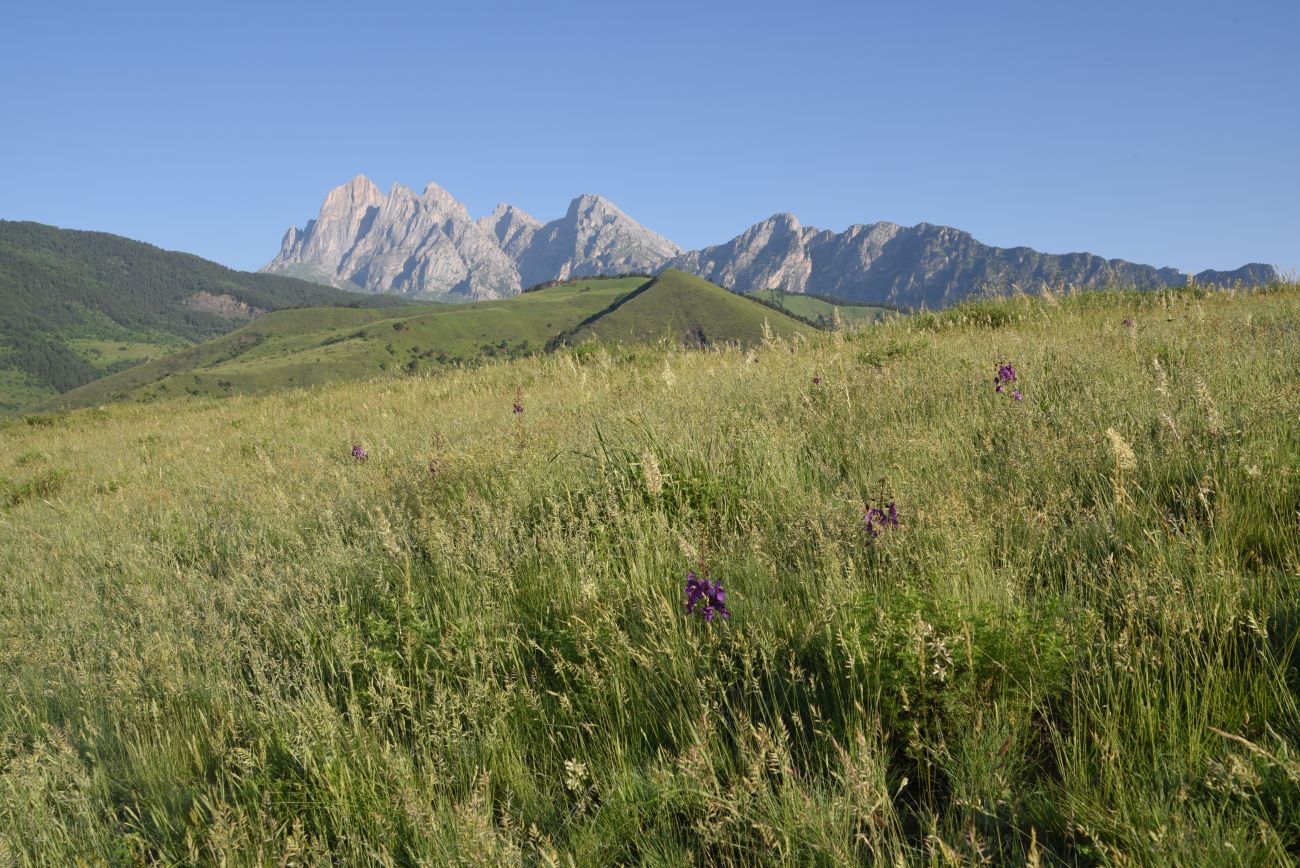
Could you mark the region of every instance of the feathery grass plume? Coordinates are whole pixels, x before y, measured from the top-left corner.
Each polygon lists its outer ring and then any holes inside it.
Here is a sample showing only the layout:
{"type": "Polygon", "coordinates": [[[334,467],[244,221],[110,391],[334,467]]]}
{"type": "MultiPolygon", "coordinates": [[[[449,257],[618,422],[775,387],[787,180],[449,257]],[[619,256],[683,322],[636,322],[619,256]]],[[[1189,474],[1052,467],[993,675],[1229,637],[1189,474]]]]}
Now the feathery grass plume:
{"type": "Polygon", "coordinates": [[[663,478],[657,458],[651,449],[647,448],[642,451],[641,462],[646,490],[653,498],[658,498],[663,491],[663,478]]]}
{"type": "Polygon", "coordinates": [[[1136,456],[1131,446],[1115,428],[1110,427],[1106,431],[1115,465],[1111,477],[1115,500],[1118,504],[1128,507],[1132,507],[1132,501],[1128,494],[1125,482],[1125,475],[1131,473],[1137,469],[1137,463],[1136,456]]]}
{"type": "Polygon", "coordinates": [[[1137,466],[1136,456],[1131,446],[1115,428],[1109,427],[1106,432],[1109,439],[1112,453],[1117,467],[1123,472],[1133,472],[1137,466]]]}
{"type": "Polygon", "coordinates": [[[1162,411],[1159,415],[1160,420],[1165,424],[1177,441],[1181,441],[1183,439],[1175,421],[1171,415],[1167,412],[1162,411]]]}
{"type": "Polygon", "coordinates": [[[384,549],[395,560],[400,559],[402,555],[402,550],[385,511],[379,507],[375,507],[374,511],[376,532],[384,549]]]}
{"type": "Polygon", "coordinates": [[[841,312],[840,307],[837,305],[832,308],[830,323],[831,330],[837,333],[842,333],[846,327],[841,312]]]}
{"type": "Polygon", "coordinates": [[[1155,389],[1163,398],[1168,398],[1169,394],[1168,387],[1169,387],[1168,376],[1158,357],[1153,357],[1152,362],[1153,368],[1156,378],[1156,384],[1155,389]]]}
{"type": "Polygon", "coordinates": [[[668,357],[665,355],[661,372],[661,378],[667,388],[672,389],[676,383],[676,378],[668,357]]]}
{"type": "Polygon", "coordinates": [[[1198,405],[1200,408],[1208,430],[1211,435],[1216,437],[1222,434],[1224,430],[1222,417],[1204,379],[1198,375],[1195,381],[1195,386],[1198,405]]]}

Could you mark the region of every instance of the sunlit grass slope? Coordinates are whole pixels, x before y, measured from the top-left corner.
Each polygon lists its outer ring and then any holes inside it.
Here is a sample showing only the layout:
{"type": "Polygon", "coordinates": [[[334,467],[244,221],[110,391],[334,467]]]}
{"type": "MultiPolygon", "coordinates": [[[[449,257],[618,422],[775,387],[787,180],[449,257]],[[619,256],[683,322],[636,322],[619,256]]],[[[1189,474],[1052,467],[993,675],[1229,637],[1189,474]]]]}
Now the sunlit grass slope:
{"type": "Polygon", "coordinates": [[[788,293],[775,289],[762,289],[749,294],[753,297],[775,305],[791,313],[817,323],[830,323],[837,308],[843,322],[848,324],[876,322],[899,314],[897,310],[888,307],[837,302],[816,296],[811,296],[795,293],[788,293]]]}
{"type": "Polygon", "coordinates": [[[123,405],[9,423],[0,434],[0,850],[16,865],[93,863],[362,864],[1288,864],[1300,856],[1300,657],[1300,287],[1250,294],[1105,294],[985,303],[841,334],[698,352],[662,345],[553,353],[487,367],[218,400],[123,405]],[[730,621],[683,613],[683,581],[691,568],[724,584],[730,621]],[[893,501],[900,521],[865,530],[864,511],[893,501]],[[1015,367],[1014,390],[994,391],[999,363],[1015,367]]]}
{"type": "Polygon", "coordinates": [[[383,373],[410,374],[538,353],[566,342],[578,343],[595,339],[642,342],[664,337],[691,341],[694,329],[716,341],[758,342],[766,322],[771,333],[788,335],[808,330],[800,323],[705,281],[679,273],[680,278],[587,278],[501,300],[464,304],[382,309],[305,308],[272,313],[231,334],[118,373],[39,405],[38,410],[93,406],[110,401],[253,393],[372,377],[383,373]]]}
{"type": "Polygon", "coordinates": [[[676,342],[703,346],[728,343],[752,344],[765,328],[776,336],[789,337],[810,333],[812,329],[780,313],[703,279],[676,269],[668,269],[635,292],[565,336],[568,341],[576,344],[593,338],[605,342],[637,343],[665,336],[676,342]]]}
{"type": "Polygon", "coordinates": [[[554,335],[601,311],[620,296],[647,282],[645,278],[585,280],[502,300],[452,305],[426,305],[382,310],[370,309],[309,308],[272,313],[229,335],[100,380],[46,403],[41,409],[88,406],[116,400],[146,400],[171,396],[249,393],[377,376],[383,372],[415,372],[540,351],[554,335]]]}

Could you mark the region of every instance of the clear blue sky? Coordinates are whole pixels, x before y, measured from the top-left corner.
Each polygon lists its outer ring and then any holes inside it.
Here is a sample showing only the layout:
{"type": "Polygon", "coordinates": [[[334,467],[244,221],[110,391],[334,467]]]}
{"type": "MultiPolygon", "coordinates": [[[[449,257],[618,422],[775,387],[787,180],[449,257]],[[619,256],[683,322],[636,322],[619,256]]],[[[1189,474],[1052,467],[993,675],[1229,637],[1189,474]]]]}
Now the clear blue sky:
{"type": "Polygon", "coordinates": [[[480,215],[504,199],[545,220],[559,216],[577,193],[600,192],[645,224],[689,248],[723,241],[776,211],[792,211],[806,224],[839,230],[856,222],[940,223],[964,228],[986,243],[1061,252],[1080,250],[1182,269],[1231,268],[1252,260],[1300,268],[1300,69],[1295,54],[1300,2],[1001,2],[973,0],[819,3],[255,3],[45,3],[8,5],[0,34],[0,217],[115,232],[243,268],[257,268],[274,256],[284,229],[314,217],[327,190],[362,171],[382,186],[439,182],[480,215]]]}

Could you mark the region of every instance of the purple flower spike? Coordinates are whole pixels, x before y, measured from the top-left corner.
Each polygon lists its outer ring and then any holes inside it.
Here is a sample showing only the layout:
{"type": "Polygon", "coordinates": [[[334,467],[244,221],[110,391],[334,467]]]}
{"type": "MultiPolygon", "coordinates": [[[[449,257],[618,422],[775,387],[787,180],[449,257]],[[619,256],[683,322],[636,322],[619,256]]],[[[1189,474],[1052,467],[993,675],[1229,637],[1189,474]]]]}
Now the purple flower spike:
{"type": "Polygon", "coordinates": [[[865,513],[865,530],[873,540],[878,538],[884,530],[899,527],[899,519],[896,504],[891,500],[882,507],[867,506],[865,513]]]}
{"type": "Polygon", "coordinates": [[[710,623],[719,615],[725,619],[729,619],[731,614],[725,603],[726,594],[720,582],[711,582],[707,579],[699,579],[693,570],[688,572],[685,585],[686,597],[685,611],[688,615],[693,614],[699,604],[703,603],[701,611],[705,621],[710,623]]]}
{"type": "Polygon", "coordinates": [[[1130,318],[1125,318],[1122,323],[1124,327],[1133,327],[1135,324],[1134,320],[1130,318]]]}
{"type": "Polygon", "coordinates": [[[358,444],[354,444],[351,449],[351,455],[356,462],[364,462],[368,460],[368,453],[358,444]]]}
{"type": "MultiPolygon", "coordinates": [[[[1003,362],[998,367],[994,380],[996,393],[1004,393],[1008,384],[1017,382],[1018,378],[1016,370],[1013,365],[1003,362]]],[[[1012,392],[1013,399],[1019,401],[1023,397],[1018,389],[1012,392]]]]}
{"type": "Polygon", "coordinates": [[[517,415],[518,414],[522,414],[524,411],[523,404],[517,401],[513,405],[513,413],[517,415]]]}
{"type": "Polygon", "coordinates": [[[821,377],[819,376],[814,376],[813,381],[814,386],[820,385],[821,381],[821,377]]]}

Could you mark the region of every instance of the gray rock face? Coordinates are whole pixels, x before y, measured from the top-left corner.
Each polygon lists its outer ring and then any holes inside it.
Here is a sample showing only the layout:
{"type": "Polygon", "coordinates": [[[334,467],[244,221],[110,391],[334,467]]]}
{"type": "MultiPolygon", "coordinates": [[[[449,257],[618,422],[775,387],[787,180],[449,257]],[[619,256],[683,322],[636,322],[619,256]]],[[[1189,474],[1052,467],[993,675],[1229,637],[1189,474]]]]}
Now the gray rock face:
{"type": "Polygon", "coordinates": [[[599,196],[585,194],[573,199],[565,216],[536,229],[527,245],[516,257],[522,283],[525,287],[553,279],[564,279],[575,276],[657,270],[665,261],[682,252],[676,245],[633,220],[609,201],[599,196]]]}
{"type": "Polygon", "coordinates": [[[293,227],[285,234],[279,255],[262,271],[287,273],[323,281],[345,288],[413,295],[446,295],[468,299],[495,298],[519,293],[524,287],[557,277],[654,270],[681,250],[675,245],[637,223],[608,201],[592,195],[576,198],[563,218],[544,224],[514,206],[501,204],[488,216],[474,221],[462,204],[436,184],[429,184],[421,195],[397,184],[385,196],[362,175],[329,193],[318,217],[301,230],[293,227]]]}
{"type": "Polygon", "coordinates": [[[525,212],[505,203],[497,205],[491,214],[478,220],[478,225],[496,238],[503,251],[514,261],[528,248],[537,230],[542,228],[543,224],[525,212]]]}
{"type": "Polygon", "coordinates": [[[279,254],[263,271],[311,275],[341,287],[402,294],[444,293],[469,299],[495,298],[517,293],[521,290],[516,269],[493,235],[473,220],[462,204],[436,184],[429,184],[420,196],[402,185],[395,185],[386,196],[361,175],[329,193],[316,220],[310,221],[302,232],[292,227],[286,234],[279,254]]]}
{"type": "MultiPolygon", "coordinates": [[[[1103,259],[1088,253],[1044,254],[1025,247],[1006,249],[984,245],[964,231],[924,223],[909,228],[886,222],[852,226],[840,234],[801,226],[791,214],[779,214],[753,226],[726,244],[687,253],[668,261],[665,267],[681,268],[743,293],[771,287],[865,303],[889,303],[914,307],[943,307],[987,288],[1004,292],[1017,287],[1033,292],[1046,283],[1088,287],[1119,286],[1155,287],[1184,285],[1189,277],[1178,270],[1103,259]]],[[[1254,264],[1229,272],[1205,271],[1194,278],[1200,283],[1263,283],[1277,278],[1273,267],[1254,264]]]]}
{"type": "MultiPolygon", "coordinates": [[[[1113,285],[1152,287],[1184,285],[1189,277],[1176,270],[1105,259],[1087,253],[1045,254],[1023,247],[1006,249],[986,246],[961,230],[923,223],[909,228],[886,222],[852,226],[840,233],[802,226],[792,214],[775,214],[724,244],[688,252],[633,220],[608,200],[588,193],[573,200],[565,216],[545,224],[507,203],[475,222],[461,203],[434,183],[419,194],[397,184],[385,195],[362,175],[328,193],[318,218],[285,233],[278,256],[263,269],[366,291],[472,299],[503,297],[544,281],[588,275],[659,271],[667,267],[680,268],[742,293],[772,287],[859,302],[941,307],[986,289],[1035,291],[1043,284],[1094,287],[1113,285]]],[[[1204,271],[1193,278],[1204,284],[1266,283],[1279,277],[1270,265],[1250,264],[1232,271],[1204,271]]]]}

